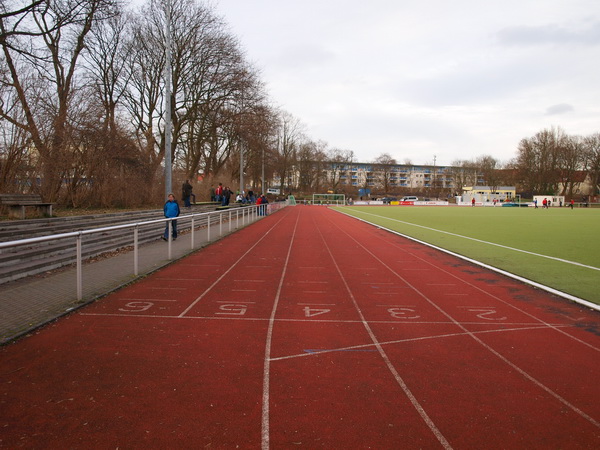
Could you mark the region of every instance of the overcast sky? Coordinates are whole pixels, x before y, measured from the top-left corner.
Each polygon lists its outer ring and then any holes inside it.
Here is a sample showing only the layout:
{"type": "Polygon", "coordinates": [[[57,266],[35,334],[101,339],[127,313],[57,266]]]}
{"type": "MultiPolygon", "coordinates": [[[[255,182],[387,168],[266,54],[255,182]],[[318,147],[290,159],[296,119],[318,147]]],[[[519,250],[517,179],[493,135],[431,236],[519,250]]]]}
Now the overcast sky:
{"type": "Polygon", "coordinates": [[[330,147],[353,151],[359,161],[368,162],[383,153],[388,153],[400,163],[428,164],[447,165],[456,160],[491,155],[504,162],[514,157],[520,140],[552,126],[560,126],[569,134],[588,135],[600,131],[600,5],[597,0],[213,0],[216,13],[222,16],[239,39],[249,59],[260,71],[272,101],[302,121],[310,138],[327,142],[330,147]]]}

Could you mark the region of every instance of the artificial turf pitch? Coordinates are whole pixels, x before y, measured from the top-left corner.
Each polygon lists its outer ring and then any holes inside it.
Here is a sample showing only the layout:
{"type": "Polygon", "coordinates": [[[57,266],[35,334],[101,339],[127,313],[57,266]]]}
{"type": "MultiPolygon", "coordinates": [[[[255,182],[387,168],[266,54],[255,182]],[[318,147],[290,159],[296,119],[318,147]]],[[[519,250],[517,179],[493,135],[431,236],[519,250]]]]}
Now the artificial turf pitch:
{"type": "Polygon", "coordinates": [[[600,305],[600,209],[557,207],[548,208],[466,207],[370,206],[366,207],[347,207],[339,209],[346,213],[504,270],[600,305]]]}

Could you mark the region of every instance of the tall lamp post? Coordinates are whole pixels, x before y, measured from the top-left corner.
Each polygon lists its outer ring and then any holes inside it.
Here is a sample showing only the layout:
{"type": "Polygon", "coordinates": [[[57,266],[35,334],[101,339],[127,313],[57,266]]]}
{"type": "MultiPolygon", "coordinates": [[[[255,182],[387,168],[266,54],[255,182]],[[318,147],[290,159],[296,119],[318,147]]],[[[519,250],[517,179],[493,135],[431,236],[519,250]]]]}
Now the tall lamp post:
{"type": "Polygon", "coordinates": [[[171,46],[171,9],[170,0],[166,1],[166,41],[165,84],[165,143],[165,200],[172,191],[172,128],[171,105],[171,46]]]}
{"type": "Polygon", "coordinates": [[[243,197],[244,187],[244,143],[240,141],[240,169],[239,167],[240,173],[240,180],[239,182],[240,186],[239,191],[240,189],[240,193],[243,197]]]}

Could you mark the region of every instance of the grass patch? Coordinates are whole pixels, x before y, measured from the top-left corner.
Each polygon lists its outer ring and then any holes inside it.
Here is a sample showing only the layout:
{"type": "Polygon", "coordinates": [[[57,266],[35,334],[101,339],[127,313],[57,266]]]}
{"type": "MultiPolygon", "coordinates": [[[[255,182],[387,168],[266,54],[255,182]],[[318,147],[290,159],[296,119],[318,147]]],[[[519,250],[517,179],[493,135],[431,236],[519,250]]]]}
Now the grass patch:
{"type": "Polygon", "coordinates": [[[600,304],[600,269],[600,246],[600,209],[571,208],[552,208],[548,209],[488,207],[418,207],[370,206],[366,207],[346,207],[340,210],[346,213],[463,255],[598,304],[600,304]],[[592,267],[583,267],[574,263],[592,267]],[[566,261],[559,261],[550,257],[566,261]]]}

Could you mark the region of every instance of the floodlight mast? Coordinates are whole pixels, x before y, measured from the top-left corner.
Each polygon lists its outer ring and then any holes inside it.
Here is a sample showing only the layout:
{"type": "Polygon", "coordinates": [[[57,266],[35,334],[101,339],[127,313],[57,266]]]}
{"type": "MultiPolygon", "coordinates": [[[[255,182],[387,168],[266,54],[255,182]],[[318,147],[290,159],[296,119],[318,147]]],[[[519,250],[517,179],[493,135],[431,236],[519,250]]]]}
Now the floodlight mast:
{"type": "Polygon", "coordinates": [[[171,0],[166,0],[166,37],[165,44],[166,48],[165,77],[165,157],[165,200],[171,192],[172,194],[172,139],[171,94],[171,78],[172,80],[171,67],[171,0]]]}

